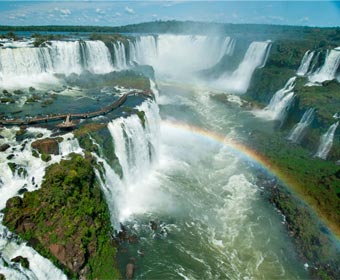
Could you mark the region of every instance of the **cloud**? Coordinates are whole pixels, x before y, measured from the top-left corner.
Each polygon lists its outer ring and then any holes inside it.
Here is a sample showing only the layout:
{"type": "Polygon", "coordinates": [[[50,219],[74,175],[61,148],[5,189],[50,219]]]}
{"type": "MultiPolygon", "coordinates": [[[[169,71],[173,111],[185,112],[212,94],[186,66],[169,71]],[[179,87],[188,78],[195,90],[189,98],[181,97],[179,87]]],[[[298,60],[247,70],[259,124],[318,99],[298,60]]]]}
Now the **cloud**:
{"type": "Polygon", "coordinates": [[[133,9],[126,6],[125,8],[125,12],[129,14],[135,14],[135,11],[133,9]]]}
{"type": "Polygon", "coordinates": [[[309,17],[306,16],[301,18],[300,17],[299,22],[304,23],[308,23],[310,21],[309,17]]]}
{"type": "Polygon", "coordinates": [[[101,14],[105,14],[105,11],[99,8],[96,8],[96,13],[101,14]]]}
{"type": "Polygon", "coordinates": [[[118,17],[122,16],[122,14],[118,12],[117,12],[114,14],[118,17]]]}
{"type": "Polygon", "coordinates": [[[60,9],[60,13],[64,15],[70,15],[71,13],[72,12],[68,9],[60,9]]]}

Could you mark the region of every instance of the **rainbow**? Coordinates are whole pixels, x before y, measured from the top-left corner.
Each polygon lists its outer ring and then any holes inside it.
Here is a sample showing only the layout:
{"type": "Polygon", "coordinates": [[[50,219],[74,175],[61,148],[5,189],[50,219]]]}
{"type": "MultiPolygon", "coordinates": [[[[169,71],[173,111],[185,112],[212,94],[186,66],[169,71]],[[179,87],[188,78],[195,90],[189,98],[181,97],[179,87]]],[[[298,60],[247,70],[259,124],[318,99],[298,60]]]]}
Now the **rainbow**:
{"type": "MultiPolygon", "coordinates": [[[[288,188],[294,195],[302,201],[304,201],[310,206],[307,202],[305,198],[297,192],[298,188],[298,184],[295,179],[294,179],[287,174],[281,171],[278,166],[274,164],[267,158],[263,155],[252,149],[243,144],[239,143],[216,132],[211,131],[192,125],[175,121],[165,120],[167,121],[162,121],[162,125],[178,129],[184,131],[192,133],[198,137],[202,137],[208,140],[213,140],[225,146],[234,154],[246,160],[251,162],[271,175],[276,177],[280,182],[282,184],[288,188]]],[[[339,241],[340,241],[340,233],[338,230],[337,226],[331,223],[324,217],[322,217],[321,213],[318,213],[318,217],[330,228],[339,241]]],[[[318,212],[313,206],[311,210],[318,212]]]]}

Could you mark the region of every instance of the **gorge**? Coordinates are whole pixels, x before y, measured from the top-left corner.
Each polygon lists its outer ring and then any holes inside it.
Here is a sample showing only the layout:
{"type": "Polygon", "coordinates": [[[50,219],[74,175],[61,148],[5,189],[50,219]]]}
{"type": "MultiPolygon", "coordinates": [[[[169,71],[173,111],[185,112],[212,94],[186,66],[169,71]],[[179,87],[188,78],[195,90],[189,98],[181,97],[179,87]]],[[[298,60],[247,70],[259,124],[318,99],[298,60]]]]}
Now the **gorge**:
{"type": "Polygon", "coordinates": [[[266,27],[262,33],[243,32],[240,37],[236,26],[206,34],[202,32],[186,33],[191,23],[181,23],[183,32],[157,32],[163,23],[150,23],[150,29],[128,34],[69,34],[67,38],[42,41],[38,47],[28,33],[19,42],[8,38],[0,40],[0,106],[3,119],[28,119],[49,114],[79,114],[96,111],[127,95],[123,105],[96,118],[80,120],[74,132],[61,132],[55,128],[56,122],[25,127],[7,126],[0,128],[0,220],[0,276],[6,279],[120,278],[125,276],[127,264],[132,265],[135,279],[182,278],[186,279],[247,278],[288,279],[335,279],[340,272],[339,216],[340,190],[340,146],[338,122],[333,116],[339,112],[339,32],[338,28],[321,30],[326,44],[319,46],[318,28],[291,28],[284,34],[277,31],[282,27],[266,27]],[[18,256],[25,258],[29,265],[13,261],[18,256]]]}

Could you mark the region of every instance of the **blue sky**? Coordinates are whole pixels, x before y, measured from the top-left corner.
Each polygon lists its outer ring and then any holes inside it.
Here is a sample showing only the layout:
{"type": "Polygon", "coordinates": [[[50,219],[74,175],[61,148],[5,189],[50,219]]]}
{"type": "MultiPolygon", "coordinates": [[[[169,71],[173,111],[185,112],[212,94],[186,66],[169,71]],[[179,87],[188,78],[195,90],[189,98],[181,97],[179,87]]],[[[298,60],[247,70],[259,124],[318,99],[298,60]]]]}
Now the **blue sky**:
{"type": "Polygon", "coordinates": [[[183,1],[178,1],[0,1],[0,25],[92,25],[115,26],[157,20],[195,20],[213,22],[238,23],[254,23],[323,26],[340,26],[340,2],[334,1],[183,1]]]}

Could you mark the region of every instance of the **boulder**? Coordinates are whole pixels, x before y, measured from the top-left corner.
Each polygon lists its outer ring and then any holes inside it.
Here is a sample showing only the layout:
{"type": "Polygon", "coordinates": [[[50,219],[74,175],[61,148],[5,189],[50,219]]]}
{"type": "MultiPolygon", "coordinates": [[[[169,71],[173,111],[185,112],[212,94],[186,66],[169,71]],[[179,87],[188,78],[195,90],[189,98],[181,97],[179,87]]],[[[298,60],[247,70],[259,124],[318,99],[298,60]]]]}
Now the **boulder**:
{"type": "Polygon", "coordinates": [[[22,266],[23,267],[28,269],[29,267],[29,263],[28,259],[21,256],[18,256],[10,260],[13,262],[20,263],[22,266]]]}
{"type": "Polygon", "coordinates": [[[4,144],[0,146],[0,152],[4,152],[5,151],[9,148],[10,148],[10,145],[8,144],[4,144]]]}
{"type": "Polygon", "coordinates": [[[31,145],[32,148],[37,150],[42,154],[51,154],[58,155],[59,153],[59,143],[58,139],[52,138],[47,138],[43,139],[34,141],[31,145]]]}
{"type": "Polygon", "coordinates": [[[135,266],[133,265],[135,264],[129,263],[128,263],[126,267],[126,279],[133,279],[135,266]]]}

